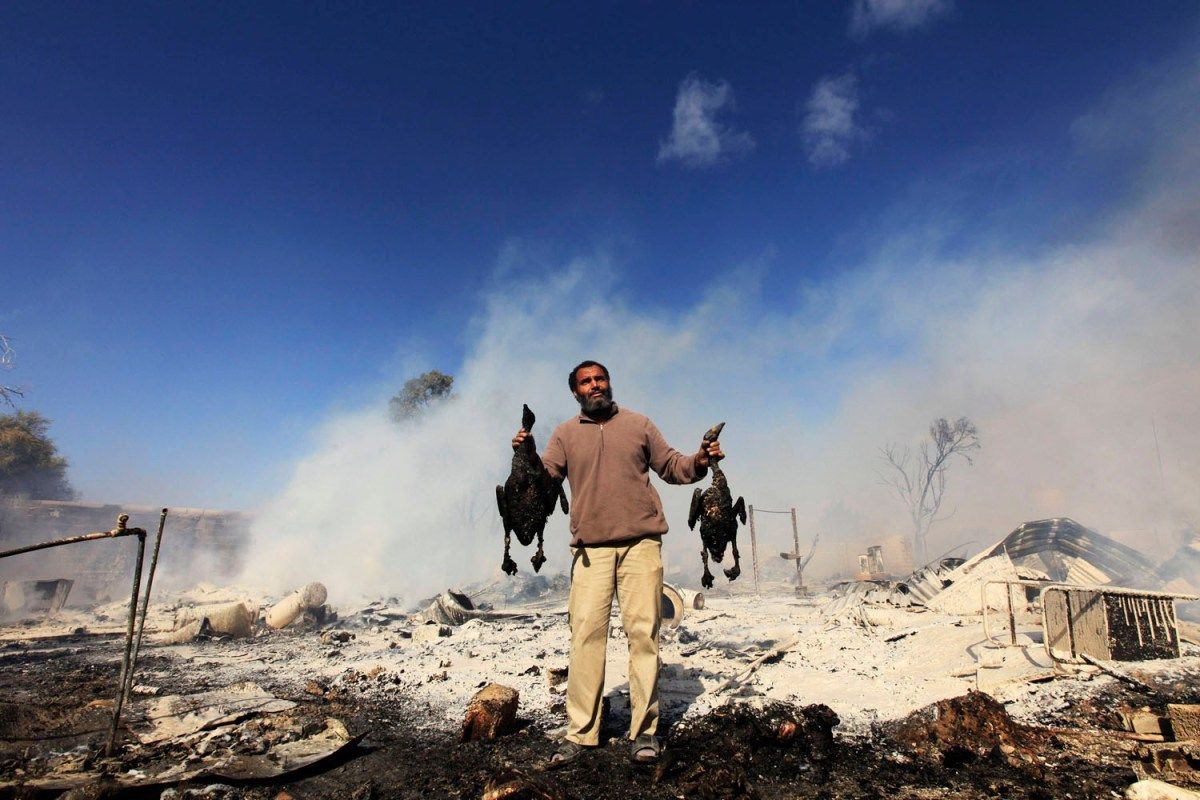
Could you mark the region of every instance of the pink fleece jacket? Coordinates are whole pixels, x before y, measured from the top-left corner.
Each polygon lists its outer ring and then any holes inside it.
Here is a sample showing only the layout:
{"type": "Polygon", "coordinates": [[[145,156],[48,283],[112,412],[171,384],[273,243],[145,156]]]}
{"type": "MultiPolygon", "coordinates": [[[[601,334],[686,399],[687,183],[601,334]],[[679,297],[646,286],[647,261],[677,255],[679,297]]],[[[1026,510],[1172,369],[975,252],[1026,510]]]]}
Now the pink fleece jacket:
{"type": "Polygon", "coordinates": [[[692,484],[707,475],[707,468],[697,468],[693,455],[684,455],[668,445],[661,433],[647,417],[631,410],[616,408],[609,420],[598,422],[582,415],[561,424],[554,430],[541,459],[552,476],[567,478],[571,491],[571,544],[575,546],[625,541],[647,535],[667,533],[668,527],[660,497],[650,482],[648,471],[652,469],[665,481],[672,484],[692,484]]]}

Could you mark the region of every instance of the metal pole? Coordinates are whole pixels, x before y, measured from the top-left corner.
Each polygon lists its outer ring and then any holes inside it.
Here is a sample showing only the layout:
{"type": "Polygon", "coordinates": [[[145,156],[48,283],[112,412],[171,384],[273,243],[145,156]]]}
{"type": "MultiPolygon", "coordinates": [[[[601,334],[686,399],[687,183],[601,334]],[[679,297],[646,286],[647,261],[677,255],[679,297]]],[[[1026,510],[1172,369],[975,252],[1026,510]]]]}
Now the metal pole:
{"type": "Polygon", "coordinates": [[[795,507],[791,507],[791,520],[793,529],[794,547],[794,552],[796,557],[797,587],[797,592],[803,591],[802,561],[800,552],[798,532],[797,516],[795,507]]]}
{"type": "Polygon", "coordinates": [[[108,538],[114,538],[131,535],[146,536],[146,530],[138,528],[126,528],[121,526],[112,530],[103,532],[95,532],[81,535],[22,547],[6,551],[0,552],[0,559],[15,555],[59,546],[108,538]]]}
{"type": "MultiPolygon", "coordinates": [[[[105,749],[105,755],[111,755],[116,744],[120,716],[124,702],[126,678],[131,673],[130,664],[138,598],[140,594],[141,575],[145,552],[146,534],[145,529],[133,529],[138,537],[138,551],[135,563],[125,647],[123,660],[109,741],[105,749]]],[[[118,528],[123,529],[129,517],[123,513],[118,519],[118,528]]]]}
{"type": "Polygon", "coordinates": [[[127,701],[132,686],[134,670],[140,649],[152,586],[168,509],[163,507],[161,513],[147,579],[146,591],[142,601],[140,616],[130,665],[123,689],[123,694],[127,701]]]}
{"type": "Polygon", "coordinates": [[[756,595],[760,594],[759,584],[760,576],[759,562],[757,550],[756,530],[754,516],[754,508],[751,504],[749,507],[749,522],[752,550],[753,569],[755,584],[755,591],[756,595]]]}
{"type": "Polygon", "coordinates": [[[1016,631],[1016,623],[1012,595],[1012,585],[1007,583],[1005,585],[1008,619],[1010,635],[1010,641],[1011,645],[1015,646],[1017,642],[1016,631]]]}

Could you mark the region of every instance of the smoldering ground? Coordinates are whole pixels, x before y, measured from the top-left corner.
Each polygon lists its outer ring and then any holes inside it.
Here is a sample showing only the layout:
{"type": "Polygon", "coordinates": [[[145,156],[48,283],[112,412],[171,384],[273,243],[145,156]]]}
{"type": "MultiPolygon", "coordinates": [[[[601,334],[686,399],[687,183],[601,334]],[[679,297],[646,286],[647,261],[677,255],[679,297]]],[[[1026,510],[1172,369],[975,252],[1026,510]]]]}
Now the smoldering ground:
{"type": "MultiPolygon", "coordinates": [[[[468,332],[468,356],[456,371],[456,398],[409,425],[388,422],[384,395],[372,408],[328,420],[284,491],[260,510],[246,577],[280,590],[319,577],[337,598],[396,593],[412,599],[497,572],[502,537],[491,491],[508,473],[508,444],[525,402],[539,415],[534,433],[541,448],[555,425],[578,410],[566,387],[566,369],[584,357],[610,365],[617,402],[651,415],[675,447],[691,452],[708,426],[725,419],[726,469],[733,489],[761,508],[797,508],[805,541],[836,511],[851,522],[850,546],[908,531],[905,510],[879,481],[881,445],[915,443],[935,416],[968,416],[978,425],[983,445],[973,465],[952,466],[946,508],[954,514],[931,531],[932,550],[966,539],[997,539],[1025,520],[1065,514],[1162,558],[1177,544],[1176,533],[1200,521],[1200,320],[1194,310],[1200,306],[1200,115],[1194,102],[1200,73],[1193,50],[1114,90],[1074,125],[1075,157],[1081,163],[1120,159],[1121,199],[1096,214],[1087,229],[1040,247],[1016,231],[974,230],[962,221],[903,209],[908,224],[881,239],[855,266],[818,280],[796,279],[789,303],[777,297],[778,278],[800,268],[773,258],[735,269],[684,312],[667,310],[624,290],[617,265],[600,251],[548,268],[512,247],[468,332]],[[940,234],[953,224],[959,244],[950,252],[940,234]]],[[[657,484],[672,525],[666,559],[699,576],[696,537],[684,525],[690,489],[657,484]]],[[[547,531],[549,572],[566,565],[566,521],[556,513],[547,531]]],[[[810,566],[814,578],[846,568],[844,548],[825,546],[810,566]]],[[[768,553],[790,547],[790,529],[764,529],[768,553]]],[[[524,571],[531,553],[513,552],[524,571]]]]}

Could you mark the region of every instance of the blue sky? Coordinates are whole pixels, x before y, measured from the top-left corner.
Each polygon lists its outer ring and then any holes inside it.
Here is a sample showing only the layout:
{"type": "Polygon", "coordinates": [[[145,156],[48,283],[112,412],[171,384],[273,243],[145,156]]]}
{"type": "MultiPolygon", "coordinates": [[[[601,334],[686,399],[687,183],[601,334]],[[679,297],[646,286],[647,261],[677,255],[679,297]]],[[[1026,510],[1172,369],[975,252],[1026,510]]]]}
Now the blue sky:
{"type": "MultiPolygon", "coordinates": [[[[1200,15],[1196,3],[956,2],[949,0],[867,0],[852,3],[472,4],[116,4],[5,3],[0,15],[0,328],[17,348],[16,368],[0,377],[26,390],[20,406],[45,413],[84,499],[215,507],[255,507],[281,490],[329,417],[383,402],[407,377],[431,366],[459,374],[480,350],[494,296],[536,295],[573,260],[586,259],[582,280],[636,316],[684,323],[698,312],[716,329],[728,321],[712,292],[725,289],[754,297],[742,321],[842,302],[847,276],[898,252],[897,280],[923,281],[929,255],[952,261],[1000,252],[1029,256],[1088,243],[1139,193],[1147,155],[1080,146],[1080,124],[1122,86],[1196,57],[1200,15]]],[[[869,306],[823,350],[819,374],[906,357],[912,330],[878,323],[869,306]]],[[[831,418],[842,408],[843,392],[806,394],[808,413],[831,418]]]]}

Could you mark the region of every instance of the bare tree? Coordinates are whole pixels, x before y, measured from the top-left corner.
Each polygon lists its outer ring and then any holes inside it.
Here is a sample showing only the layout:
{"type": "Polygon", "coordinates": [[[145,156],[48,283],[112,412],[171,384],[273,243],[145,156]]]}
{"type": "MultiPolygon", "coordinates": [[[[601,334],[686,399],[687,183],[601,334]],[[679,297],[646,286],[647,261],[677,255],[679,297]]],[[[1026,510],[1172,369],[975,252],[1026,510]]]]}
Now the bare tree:
{"type": "Polygon", "coordinates": [[[796,552],[797,564],[796,568],[797,576],[797,591],[801,590],[805,587],[803,576],[804,570],[812,559],[815,554],[819,540],[820,534],[818,533],[814,535],[808,554],[802,558],[796,552]]]}
{"type": "MultiPolygon", "coordinates": [[[[0,369],[11,369],[14,361],[14,353],[9,340],[5,335],[0,334],[0,369]]],[[[22,396],[23,392],[19,388],[0,383],[0,401],[11,407],[16,407],[12,398],[22,396]]]]}
{"type": "Polygon", "coordinates": [[[948,517],[938,517],[946,491],[946,473],[951,460],[959,455],[969,464],[973,463],[971,454],[981,447],[975,425],[967,417],[961,417],[951,424],[944,416],[933,421],[930,426],[928,440],[922,441],[915,457],[908,447],[900,448],[890,444],[881,449],[881,457],[888,466],[880,476],[884,483],[893,489],[900,500],[907,506],[912,520],[914,549],[918,561],[923,564],[928,560],[926,537],[931,525],[948,517]]]}

